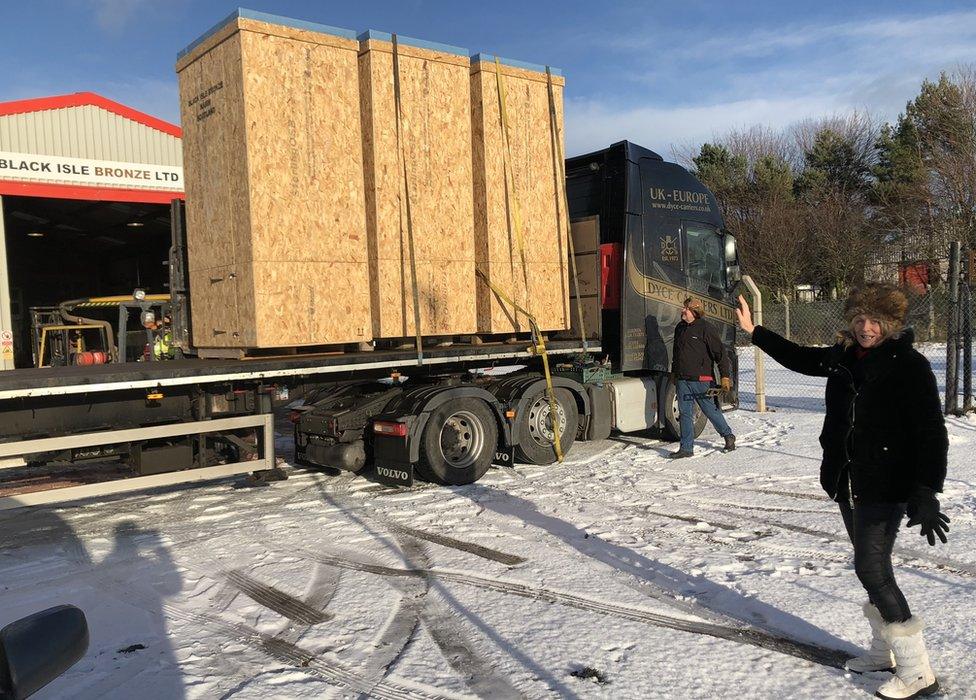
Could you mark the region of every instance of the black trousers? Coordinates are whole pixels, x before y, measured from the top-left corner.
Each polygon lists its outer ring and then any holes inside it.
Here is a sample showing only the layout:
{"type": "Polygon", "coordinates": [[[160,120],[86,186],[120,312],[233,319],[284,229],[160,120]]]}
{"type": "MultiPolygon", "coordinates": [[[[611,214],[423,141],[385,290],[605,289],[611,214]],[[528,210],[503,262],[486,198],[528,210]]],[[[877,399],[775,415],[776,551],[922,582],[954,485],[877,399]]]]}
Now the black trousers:
{"type": "Polygon", "coordinates": [[[839,505],[846,529],[854,547],[854,561],[856,575],[867,592],[870,602],[878,608],[883,619],[889,623],[907,621],[911,616],[909,606],[895,580],[891,557],[899,526],[905,512],[906,505],[902,503],[856,503],[853,508],[844,500],[839,505]]]}

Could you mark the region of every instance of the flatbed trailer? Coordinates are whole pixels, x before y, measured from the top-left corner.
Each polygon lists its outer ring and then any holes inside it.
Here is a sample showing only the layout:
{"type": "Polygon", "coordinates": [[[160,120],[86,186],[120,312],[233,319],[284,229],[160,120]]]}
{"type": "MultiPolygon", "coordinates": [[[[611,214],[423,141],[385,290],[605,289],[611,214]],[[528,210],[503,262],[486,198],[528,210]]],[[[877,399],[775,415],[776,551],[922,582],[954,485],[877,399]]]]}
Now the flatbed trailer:
{"type": "MultiPolygon", "coordinates": [[[[51,462],[62,464],[127,462],[136,475],[112,481],[0,496],[0,509],[39,504],[271,469],[275,467],[273,420],[275,409],[308,397],[325,398],[338,391],[348,394],[350,387],[423,387],[432,399],[467,391],[477,385],[477,373],[501,365],[534,364],[538,359],[527,342],[426,347],[421,365],[413,349],[239,360],[206,360],[193,358],[169,361],[13,370],[0,373],[0,471],[51,462]]],[[[572,341],[549,342],[547,350],[554,361],[581,353],[582,345],[572,341]]],[[[365,440],[366,415],[354,427],[360,440],[365,440]]],[[[411,479],[385,479],[392,483],[413,483],[411,479]]],[[[503,442],[500,454],[512,446],[503,442]]],[[[403,472],[403,464],[396,462],[397,472],[403,472]]]]}
{"type": "MultiPolygon", "coordinates": [[[[472,484],[493,464],[550,464],[562,459],[576,440],[603,440],[615,430],[623,433],[650,430],[674,440],[679,432],[676,390],[670,374],[672,333],[685,297],[697,298],[727,345],[737,383],[732,300],[738,273],[735,240],[725,231],[714,196],[687,171],[634,144],[623,141],[604,150],[567,160],[567,194],[579,275],[571,299],[587,317],[587,342],[555,334],[541,346],[539,335],[502,342],[459,342],[393,349],[380,345],[371,350],[243,359],[183,359],[0,371],[0,509],[275,469],[275,409],[291,408],[296,464],[364,473],[387,485],[410,486],[416,477],[445,484],[472,484]],[[125,465],[112,479],[45,490],[4,491],[4,475],[54,464],[69,468],[88,465],[96,472],[111,463],[125,465]]],[[[185,279],[186,260],[181,216],[175,203],[169,280],[174,343],[190,355],[194,350],[187,330],[193,301],[185,279]]],[[[725,410],[737,406],[736,390],[716,400],[725,410]]],[[[696,412],[696,435],[705,427],[704,416],[696,412]]]]}

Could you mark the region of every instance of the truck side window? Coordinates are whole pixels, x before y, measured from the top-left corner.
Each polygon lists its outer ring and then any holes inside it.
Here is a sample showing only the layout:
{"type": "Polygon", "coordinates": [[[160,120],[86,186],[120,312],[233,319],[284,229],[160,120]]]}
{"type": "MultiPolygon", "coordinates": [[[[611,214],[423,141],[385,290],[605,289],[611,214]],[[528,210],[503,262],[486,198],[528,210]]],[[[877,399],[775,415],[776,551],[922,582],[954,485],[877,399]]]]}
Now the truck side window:
{"type": "Polygon", "coordinates": [[[725,271],[723,259],[722,241],[716,230],[709,226],[697,223],[686,223],[685,228],[687,249],[688,273],[690,278],[698,280],[707,287],[715,287],[721,289],[725,287],[725,271]]]}

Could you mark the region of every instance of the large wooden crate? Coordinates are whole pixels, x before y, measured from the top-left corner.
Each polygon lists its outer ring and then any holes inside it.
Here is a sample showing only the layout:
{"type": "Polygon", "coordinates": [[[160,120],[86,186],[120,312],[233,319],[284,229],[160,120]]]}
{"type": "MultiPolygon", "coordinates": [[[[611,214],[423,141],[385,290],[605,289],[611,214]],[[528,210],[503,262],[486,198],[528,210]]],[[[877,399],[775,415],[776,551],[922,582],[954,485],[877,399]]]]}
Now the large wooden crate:
{"type": "Polygon", "coordinates": [[[353,32],[241,10],[181,54],[178,61],[186,182],[189,273],[193,307],[193,343],[200,348],[259,348],[346,343],[371,340],[371,326],[363,179],[357,41],[353,32]]]}
{"type": "MultiPolygon", "coordinates": [[[[496,287],[533,314],[542,330],[562,330],[570,328],[569,284],[565,202],[551,123],[548,77],[544,68],[499,58],[506,100],[511,174],[514,185],[511,198],[507,192],[504,162],[505,154],[495,57],[479,54],[472,59],[471,71],[476,259],[478,268],[496,287]],[[523,268],[516,232],[516,205],[520,214],[526,264],[523,268]]],[[[478,326],[479,333],[498,333],[527,330],[527,320],[504,301],[479,277],[477,286],[478,326]]],[[[563,133],[563,78],[554,70],[551,78],[559,136],[563,133]]]]}
{"type": "Polygon", "coordinates": [[[421,335],[462,335],[476,332],[475,255],[473,224],[469,59],[466,51],[399,36],[397,41],[401,100],[401,146],[398,150],[394,82],[393,43],[389,34],[370,31],[361,35],[359,60],[362,103],[366,215],[368,236],[374,336],[378,338],[408,337],[415,335],[414,287],[420,304],[421,335]],[[406,164],[409,187],[409,211],[399,155],[401,151],[406,164]],[[415,275],[411,271],[408,223],[412,227],[415,275]]]}

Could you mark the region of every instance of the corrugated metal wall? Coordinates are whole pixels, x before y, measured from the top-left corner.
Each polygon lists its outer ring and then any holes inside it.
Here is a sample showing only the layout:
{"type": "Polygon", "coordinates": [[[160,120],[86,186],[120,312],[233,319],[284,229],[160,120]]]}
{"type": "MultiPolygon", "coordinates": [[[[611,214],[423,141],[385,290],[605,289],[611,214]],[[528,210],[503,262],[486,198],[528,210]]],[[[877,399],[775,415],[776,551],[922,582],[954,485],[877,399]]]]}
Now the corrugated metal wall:
{"type": "Polygon", "coordinates": [[[182,154],[181,139],[91,105],[4,116],[0,116],[0,151],[160,165],[182,166],[182,154]]]}

